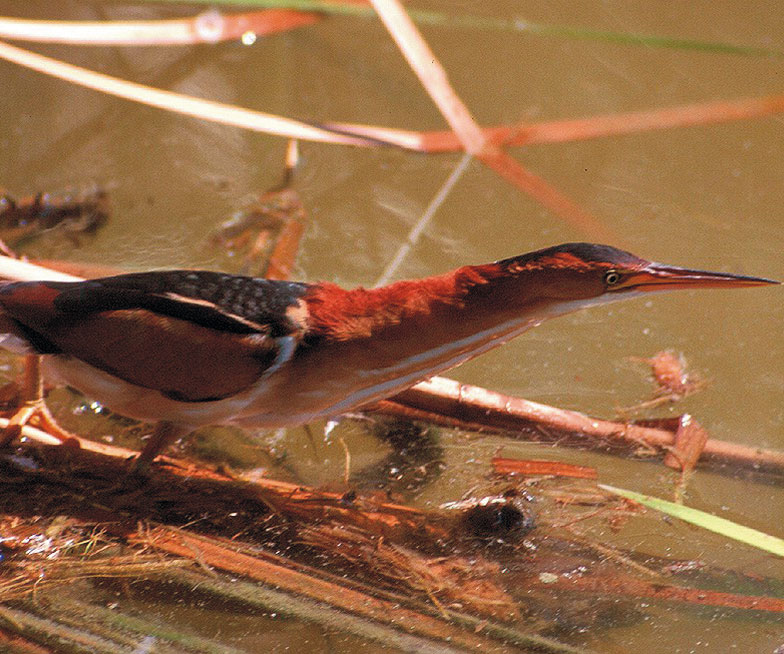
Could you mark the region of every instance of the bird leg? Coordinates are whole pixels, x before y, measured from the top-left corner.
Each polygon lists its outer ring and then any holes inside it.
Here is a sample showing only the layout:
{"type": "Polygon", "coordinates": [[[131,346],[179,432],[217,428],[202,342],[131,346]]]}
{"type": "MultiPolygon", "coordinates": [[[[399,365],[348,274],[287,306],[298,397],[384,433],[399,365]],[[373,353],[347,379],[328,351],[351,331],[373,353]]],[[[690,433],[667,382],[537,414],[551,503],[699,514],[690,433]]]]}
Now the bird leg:
{"type": "Polygon", "coordinates": [[[138,457],[134,460],[131,472],[135,474],[145,472],[150,466],[158,454],[179,438],[189,433],[190,429],[177,424],[166,421],[159,421],[155,426],[153,431],[138,457]]]}
{"type": "Polygon", "coordinates": [[[60,427],[45,404],[43,384],[40,368],[41,356],[34,354],[27,354],[24,358],[24,370],[21,391],[21,405],[9,421],[8,425],[0,434],[0,447],[4,447],[21,434],[23,426],[32,421],[38,424],[42,430],[50,434],[65,444],[78,443],[78,439],[71,433],[60,427]]]}

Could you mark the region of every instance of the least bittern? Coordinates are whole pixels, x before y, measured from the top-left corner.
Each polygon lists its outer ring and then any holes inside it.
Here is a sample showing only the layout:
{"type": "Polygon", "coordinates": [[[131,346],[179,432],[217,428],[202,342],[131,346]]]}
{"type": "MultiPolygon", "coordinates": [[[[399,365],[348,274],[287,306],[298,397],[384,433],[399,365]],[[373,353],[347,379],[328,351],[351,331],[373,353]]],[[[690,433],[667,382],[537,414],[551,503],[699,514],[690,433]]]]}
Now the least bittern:
{"type": "Polygon", "coordinates": [[[777,283],[763,278],[686,269],[647,261],[609,246],[575,243],[557,246],[488,264],[462,267],[442,275],[395,283],[381,288],[345,290],[330,283],[297,283],[191,270],[136,273],[78,282],[37,281],[8,283],[0,288],[2,346],[17,352],[45,354],[43,369],[46,376],[71,386],[118,413],[160,425],[138,459],[146,465],[172,439],[201,425],[219,424],[261,427],[293,426],[345,412],[396,393],[504,343],[545,320],[587,307],[661,290],[703,288],[736,288],[777,283]]]}

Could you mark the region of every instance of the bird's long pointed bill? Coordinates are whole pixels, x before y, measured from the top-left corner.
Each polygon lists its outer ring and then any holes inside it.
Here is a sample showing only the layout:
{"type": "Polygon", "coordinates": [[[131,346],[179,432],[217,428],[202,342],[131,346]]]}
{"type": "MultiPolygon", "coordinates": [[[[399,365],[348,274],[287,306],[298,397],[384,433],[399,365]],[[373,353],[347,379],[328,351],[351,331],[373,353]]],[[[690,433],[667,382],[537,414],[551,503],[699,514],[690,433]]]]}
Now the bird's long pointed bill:
{"type": "Polygon", "coordinates": [[[652,263],[643,270],[627,279],[625,287],[641,291],[654,291],[674,289],[705,288],[737,288],[778,284],[781,282],[763,278],[727,273],[688,269],[656,263],[652,263]]]}

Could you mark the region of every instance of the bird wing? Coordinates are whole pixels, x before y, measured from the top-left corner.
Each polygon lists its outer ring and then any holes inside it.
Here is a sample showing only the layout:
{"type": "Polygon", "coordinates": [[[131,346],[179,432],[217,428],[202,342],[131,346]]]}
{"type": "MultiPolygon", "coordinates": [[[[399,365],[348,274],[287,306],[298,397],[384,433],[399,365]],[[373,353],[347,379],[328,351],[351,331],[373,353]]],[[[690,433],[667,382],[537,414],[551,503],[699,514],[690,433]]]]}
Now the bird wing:
{"type": "Polygon", "coordinates": [[[274,336],[286,334],[295,328],[285,311],[296,303],[308,288],[306,284],[264,279],[206,271],[174,270],[157,272],[135,273],[103,278],[74,284],[65,282],[48,284],[61,291],[55,302],[58,311],[81,313],[125,309],[145,309],[212,328],[240,333],[269,333],[274,336]]]}
{"type": "Polygon", "coordinates": [[[135,385],[157,390],[171,398],[186,401],[210,401],[225,398],[246,389],[292,354],[292,342],[298,342],[306,326],[296,320],[300,299],[307,287],[303,284],[265,280],[200,271],[168,271],[125,275],[81,282],[29,282],[8,284],[0,288],[0,304],[23,336],[38,352],[70,355],[135,385]]]}

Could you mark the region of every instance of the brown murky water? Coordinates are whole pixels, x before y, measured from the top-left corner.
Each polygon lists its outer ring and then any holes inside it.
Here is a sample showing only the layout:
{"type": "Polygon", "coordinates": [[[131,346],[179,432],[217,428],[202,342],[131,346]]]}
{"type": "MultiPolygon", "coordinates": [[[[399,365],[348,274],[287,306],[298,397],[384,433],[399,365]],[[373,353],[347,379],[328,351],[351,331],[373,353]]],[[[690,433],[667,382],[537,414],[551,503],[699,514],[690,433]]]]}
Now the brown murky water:
{"type": "MultiPolygon", "coordinates": [[[[74,258],[131,269],[166,267],[230,268],[232,261],[206,244],[206,235],[249,197],[279,182],[284,140],[173,115],[114,99],[0,61],[0,184],[16,195],[95,182],[109,186],[114,210],[110,223],[76,252],[67,240],[41,239],[24,248],[30,256],[74,258]]],[[[554,321],[452,373],[460,380],[605,417],[650,395],[644,368],[628,360],[669,348],[682,352],[710,383],[707,390],[656,416],[690,412],[718,439],[784,449],[784,295],[779,287],[733,292],[680,293],[596,309],[554,321]]],[[[620,246],[657,261],[784,279],[782,119],[766,119],[514,150],[514,155],[603,221],[620,246]]],[[[88,48],[36,45],[32,49],[63,60],[157,87],[308,120],[335,120],[420,129],[442,129],[443,121],[381,27],[373,20],[342,17],[254,43],[178,48],[88,48]]],[[[423,31],[463,99],[483,125],[586,116],[775,93],[781,90],[782,60],[631,46],[476,29],[427,27],[423,31]]],[[[372,285],[460,157],[304,143],[296,184],[311,215],[295,278],[372,285]]],[[[494,260],[560,242],[586,238],[474,161],[402,265],[397,277],[427,275],[465,264],[494,260]]],[[[732,0],[656,5],[646,2],[429,2],[430,8],[630,32],[648,33],[779,48],[784,9],[773,0],[741,6],[732,0]]],[[[607,652],[770,652],[783,641],[779,625],[768,619],[658,606],[640,623],[587,632],[583,644],[607,652]]],[[[662,466],[544,448],[503,439],[442,432],[447,473],[412,498],[426,507],[457,498],[483,481],[491,455],[549,457],[596,466],[606,483],[669,497],[674,476],[662,466]]],[[[619,533],[595,534],[617,544],[769,575],[781,574],[781,561],[698,530],[650,517],[619,533]]],[[[784,494],[780,488],[700,471],[689,485],[687,503],[784,537],[784,494]]],[[[239,620],[223,624],[234,645],[252,651],[350,651],[368,646],[286,622],[239,620]]],[[[82,19],[159,17],[189,12],[155,5],[2,1],[2,15],[82,19]]],[[[302,481],[318,485],[342,476],[343,450],[333,442],[313,448],[299,429],[277,441],[302,481]]],[[[386,449],[353,424],[342,427],[357,466],[379,460],[386,449]]],[[[165,612],[167,619],[203,622],[200,611],[165,612]]]]}

